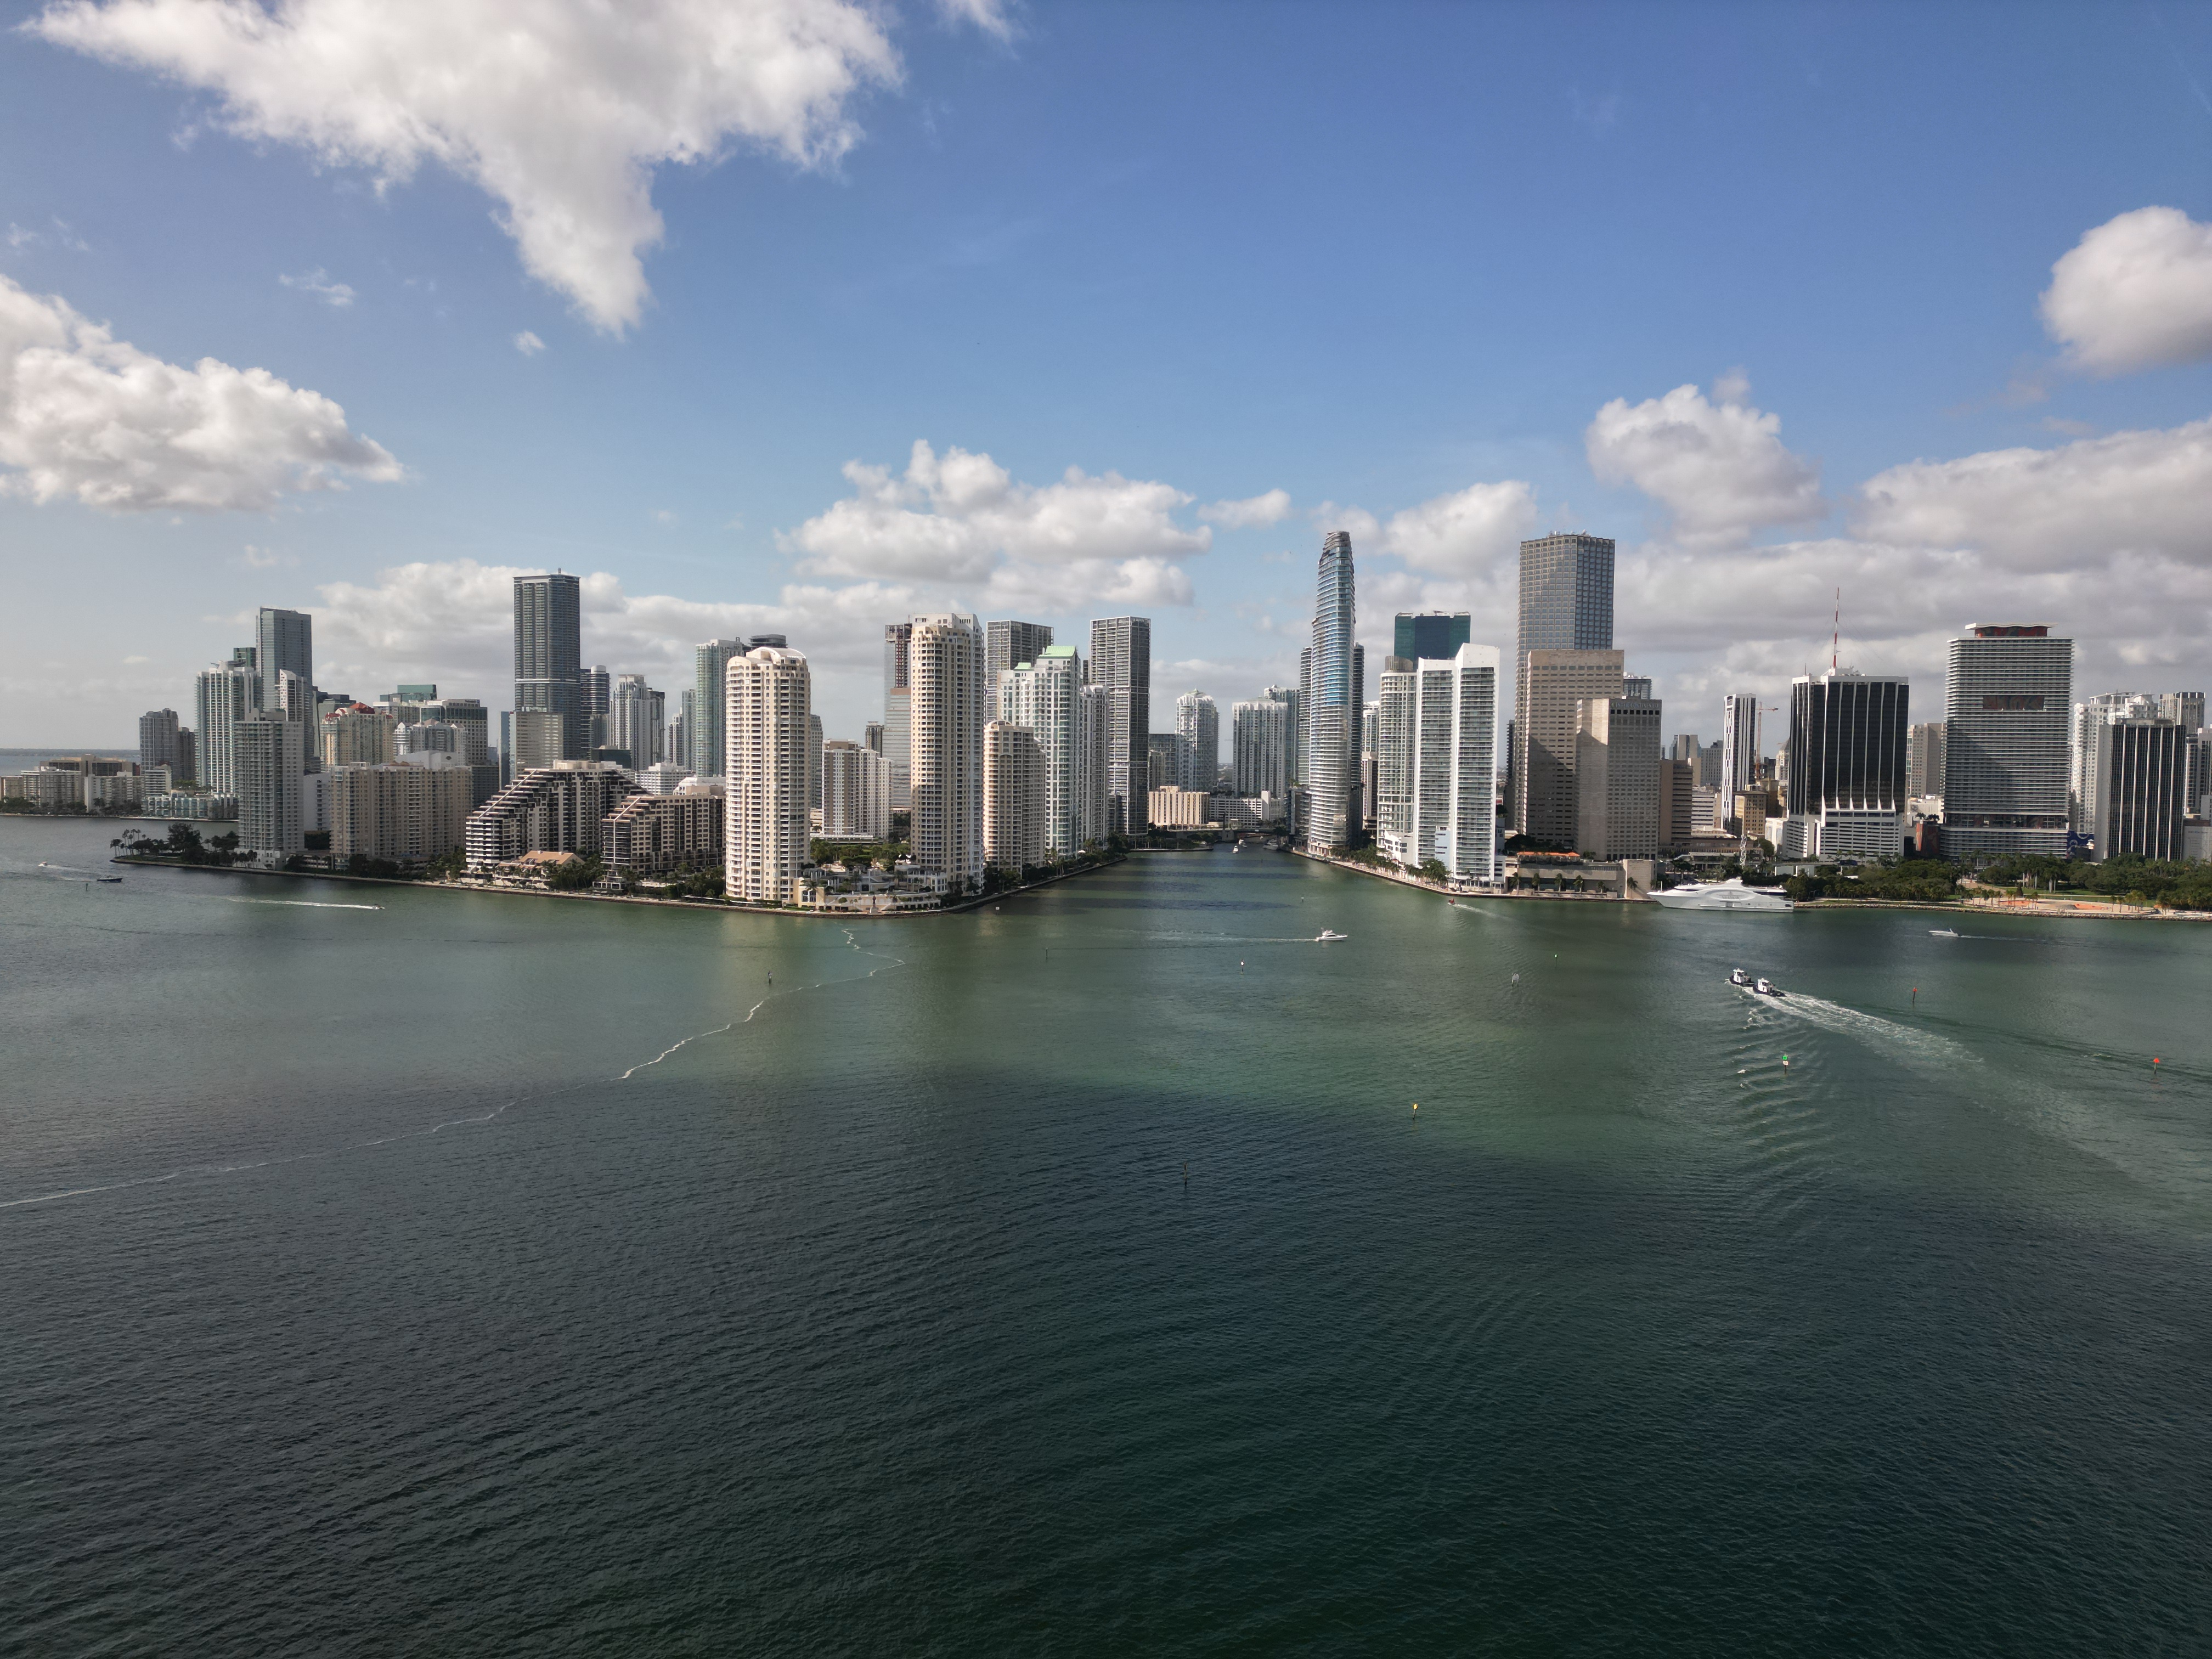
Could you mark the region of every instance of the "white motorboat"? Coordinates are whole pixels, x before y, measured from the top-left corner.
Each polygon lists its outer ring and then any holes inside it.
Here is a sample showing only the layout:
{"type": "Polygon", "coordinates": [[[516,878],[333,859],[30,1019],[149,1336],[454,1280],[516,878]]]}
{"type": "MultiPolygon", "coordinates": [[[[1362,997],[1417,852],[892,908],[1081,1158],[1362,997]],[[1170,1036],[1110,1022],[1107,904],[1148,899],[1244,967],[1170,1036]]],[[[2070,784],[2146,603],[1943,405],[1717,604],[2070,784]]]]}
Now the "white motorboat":
{"type": "Polygon", "coordinates": [[[1788,912],[1795,907],[1783,890],[1748,887],[1738,877],[1719,883],[1692,883],[1652,892],[1651,897],[1664,908],[1690,910],[1741,912],[1788,912]]]}
{"type": "Polygon", "coordinates": [[[1956,939],[1960,936],[1954,928],[1929,929],[1931,937],[1956,939]]]}
{"type": "Polygon", "coordinates": [[[1349,936],[1329,930],[1325,928],[1316,939],[1314,942],[1332,942],[1347,939],[1349,936]]]}
{"type": "Polygon", "coordinates": [[[1780,998],[1785,994],[1768,978],[1760,975],[1754,982],[1752,988],[1755,994],[1764,996],[1780,998]]]}
{"type": "Polygon", "coordinates": [[[1731,969],[1729,981],[1731,985],[1741,988],[1749,988],[1752,983],[1752,977],[1744,970],[1740,968],[1731,969]]]}

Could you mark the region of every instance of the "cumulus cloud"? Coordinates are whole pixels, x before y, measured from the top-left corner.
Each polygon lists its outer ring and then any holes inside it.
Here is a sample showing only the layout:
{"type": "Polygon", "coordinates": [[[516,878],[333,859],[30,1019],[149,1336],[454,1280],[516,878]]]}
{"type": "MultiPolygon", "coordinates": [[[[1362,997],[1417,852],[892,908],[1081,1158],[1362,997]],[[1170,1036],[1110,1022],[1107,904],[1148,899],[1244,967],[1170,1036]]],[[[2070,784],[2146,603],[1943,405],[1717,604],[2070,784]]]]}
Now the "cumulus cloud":
{"type": "Polygon", "coordinates": [[[1692,385],[1680,386],[1662,397],[1632,405],[1620,398],[1603,404],[1584,434],[1589,465],[1601,482],[1631,484],[1668,508],[1676,540],[1708,546],[1738,545],[1760,527],[1817,520],[1830,510],[1820,493],[1820,467],[1785,448],[1778,436],[1780,417],[1747,404],[1748,383],[1740,369],[1729,372],[1717,387],[1722,401],[1711,402],[1692,385]]]}
{"type": "Polygon", "coordinates": [[[1535,524],[1536,509],[1533,489],[1526,482],[1480,483],[1392,514],[1382,534],[1382,550],[1396,554],[1413,569],[1453,576],[1470,575],[1517,551],[1518,543],[1535,524]]]}
{"type": "Polygon", "coordinates": [[[0,491],[41,502],[69,498],[111,512],[268,510],[290,494],[343,488],[349,477],[386,483],[404,476],[399,464],[380,445],[349,430],[341,405],[317,392],[292,386],[263,368],[240,369],[209,357],[187,368],[151,356],[81,316],[58,297],[34,295],[0,276],[0,491]]]}
{"type": "Polygon", "coordinates": [[[517,350],[526,356],[534,356],[546,349],[545,343],[532,331],[526,330],[517,333],[513,339],[513,343],[517,350]]]}
{"type": "MultiPolygon", "coordinates": [[[[860,137],[850,107],[866,89],[896,84],[902,69],[878,7],[856,0],[635,0],[617,6],[578,0],[289,0],[272,9],[250,0],[58,0],[25,27],[46,40],[215,94],[228,128],[245,138],[301,146],[325,162],[374,169],[381,185],[404,179],[426,161],[448,168],[489,193],[530,273],[566,295],[596,326],[617,333],[636,322],[648,292],[640,255],[661,240],[665,224],[650,200],[653,171],[663,163],[712,164],[733,140],[771,151],[803,167],[833,165],[860,137]]],[[[1006,14],[991,0],[962,0],[947,11],[1003,35],[1006,14]]]]}
{"type": "Polygon", "coordinates": [[[349,284],[331,282],[325,270],[319,268],[299,276],[280,275],[278,279],[281,285],[314,295],[335,308],[351,307],[356,293],[349,284]]]}
{"type": "Polygon", "coordinates": [[[2133,431],[2085,439],[2050,449],[2015,448],[1982,453],[1948,461],[1915,461],[1887,470],[1862,485],[1853,520],[1861,535],[1890,542],[1984,549],[2014,565],[2034,569],[2057,568],[2125,552],[2159,556],[2196,565],[2212,563],[2212,523],[2205,511],[2212,497],[2212,418],[2171,429],[2133,431]]]}
{"type": "Polygon", "coordinates": [[[1220,501],[1197,508],[1199,518],[1231,529],[1269,526],[1288,517],[1291,510],[1291,496],[1279,487],[1251,498],[1220,501]]]}
{"type": "Polygon", "coordinates": [[[2065,346],[2068,362],[2091,374],[2108,375],[2212,357],[2212,225],[2196,222],[2176,209],[2154,205],[2122,214],[2088,232],[2053,265],[2051,286],[2041,296],[2041,317],[2051,337],[2065,346]]]}
{"type": "Polygon", "coordinates": [[[1192,588],[1178,561],[1208,550],[1212,531],[1185,529],[1171,515],[1194,498],[1167,483],[1128,479],[1112,471],[1095,477],[1072,465],[1058,482],[1039,487],[1020,483],[988,455],[951,447],[940,457],[927,441],[915,441],[904,474],[854,460],[842,469],[855,493],[779,539],[800,556],[799,574],[811,577],[901,580],[949,586],[1002,602],[1059,613],[1090,603],[1188,604],[1192,588]]]}

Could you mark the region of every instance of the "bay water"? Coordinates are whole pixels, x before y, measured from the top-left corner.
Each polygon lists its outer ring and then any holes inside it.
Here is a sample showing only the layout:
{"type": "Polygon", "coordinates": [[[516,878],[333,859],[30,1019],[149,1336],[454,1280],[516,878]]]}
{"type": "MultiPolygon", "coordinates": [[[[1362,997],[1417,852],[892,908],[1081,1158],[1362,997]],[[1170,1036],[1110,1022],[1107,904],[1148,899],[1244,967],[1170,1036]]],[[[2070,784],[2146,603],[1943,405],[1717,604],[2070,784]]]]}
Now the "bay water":
{"type": "Polygon", "coordinates": [[[1275,854],[1158,854],[960,916],[856,924],[137,867],[102,885],[112,823],[0,819],[0,1650],[28,1654],[2175,1653],[2212,1650],[2212,932],[2198,926],[1871,912],[1723,917],[1603,902],[1443,901],[1275,854]],[[1739,964],[1790,993],[1758,1000],[1725,983],[1739,964]]]}

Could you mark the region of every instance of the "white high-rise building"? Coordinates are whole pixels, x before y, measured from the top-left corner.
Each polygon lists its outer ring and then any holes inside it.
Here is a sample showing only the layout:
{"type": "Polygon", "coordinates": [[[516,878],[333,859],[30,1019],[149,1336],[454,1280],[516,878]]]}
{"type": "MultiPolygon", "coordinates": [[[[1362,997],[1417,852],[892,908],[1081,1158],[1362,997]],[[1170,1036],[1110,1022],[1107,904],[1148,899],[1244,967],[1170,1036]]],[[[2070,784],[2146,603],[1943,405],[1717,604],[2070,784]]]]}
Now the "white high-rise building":
{"type": "Polygon", "coordinates": [[[256,712],[237,721],[233,743],[240,846],[264,857],[280,859],[303,851],[302,784],[305,760],[305,729],[302,723],[274,712],[256,712]]]}
{"type": "Polygon", "coordinates": [[[1015,878],[1045,860],[1045,760],[1033,731],[1000,720],[986,723],[983,738],[984,780],[983,836],[987,865],[1015,878]]]}
{"type": "Polygon", "coordinates": [[[987,720],[1003,718],[997,699],[1000,684],[1005,672],[1035,661],[1054,641],[1050,625],[1012,620],[992,621],[986,624],[987,662],[986,697],[987,720]]]}
{"type": "Polygon", "coordinates": [[[885,625],[884,664],[884,718],[882,723],[881,748],[890,767],[893,810],[908,811],[911,804],[911,703],[910,649],[913,624],[909,622],[885,625]]]}
{"type": "Polygon", "coordinates": [[[1761,772],[1761,742],[1759,713],[1755,693],[1738,692],[1724,696],[1720,790],[1731,816],[1737,796],[1757,789],[1761,772]]]}
{"type": "Polygon", "coordinates": [[[783,902],[789,899],[808,856],[811,823],[807,799],[811,681],[805,657],[787,647],[761,647],[730,659],[726,668],[724,712],[728,768],[726,794],[725,883],[729,898],[752,902],[783,902]]]}
{"type": "Polygon", "coordinates": [[[1106,789],[1113,831],[1140,836],[1147,827],[1149,796],[1150,679],[1150,619],[1136,616],[1091,620],[1089,679],[1109,692],[1106,789]]]}
{"type": "Polygon", "coordinates": [[[973,616],[936,613],[915,617],[908,647],[910,684],[911,848],[917,869],[947,878],[952,894],[980,887],[985,866],[982,835],[982,775],[983,681],[986,665],[983,631],[973,616]]]}
{"type": "Polygon", "coordinates": [[[1111,795],[1111,761],[1114,726],[1116,717],[1116,695],[1108,687],[1087,684],[1082,688],[1079,732],[1076,787],[1080,810],[1080,845],[1104,840],[1114,832],[1115,805],[1111,795]]]}
{"type": "Polygon", "coordinates": [[[2051,637],[2046,625],[1976,624],[1949,642],[1946,691],[1946,784],[1941,844],[1946,857],[2033,854],[2063,859],[2068,855],[2069,793],[2068,781],[2072,655],[2071,639],[2051,637]]]}
{"type": "Polygon", "coordinates": [[[1240,796],[1255,797],[1265,793],[1279,799],[1285,796],[1291,780],[1291,735],[1295,715],[1291,694],[1273,690],[1261,699],[1237,702],[1232,707],[1232,766],[1234,791],[1240,796]]]}
{"type": "Polygon", "coordinates": [[[258,678],[250,666],[235,662],[215,665],[197,677],[197,766],[199,781],[219,793],[235,794],[234,735],[237,724],[259,707],[258,678]]]}
{"type": "Polygon", "coordinates": [[[848,740],[834,740],[823,746],[822,835],[828,839],[882,841],[890,834],[890,778],[888,763],[882,755],[848,740]]]}
{"type": "Polygon", "coordinates": [[[1468,643],[1447,659],[1386,659],[1380,683],[1376,723],[1377,836],[1385,854],[1410,867],[1438,861],[1453,880],[1489,883],[1498,879],[1497,793],[1500,653],[1495,647],[1468,643]]]}
{"type": "Polygon", "coordinates": [[[629,767],[633,771],[643,770],[662,758],[665,694],[649,688],[642,674],[623,673],[616,679],[606,718],[606,745],[624,750],[629,753],[629,767]]]}
{"type": "Polygon", "coordinates": [[[1178,781],[1182,787],[1210,793],[1218,786],[1219,769],[1218,713],[1215,700],[1201,690],[1193,690],[1177,699],[1177,734],[1188,743],[1188,775],[1178,781]]]}
{"type": "Polygon", "coordinates": [[[1091,769],[1085,746],[1085,684],[1082,662],[1073,646],[1048,646],[1034,659],[1002,672],[998,693],[1001,720],[1032,732],[1040,751],[1044,794],[1041,819],[1046,854],[1058,860],[1073,855],[1092,836],[1086,791],[1091,769]]]}

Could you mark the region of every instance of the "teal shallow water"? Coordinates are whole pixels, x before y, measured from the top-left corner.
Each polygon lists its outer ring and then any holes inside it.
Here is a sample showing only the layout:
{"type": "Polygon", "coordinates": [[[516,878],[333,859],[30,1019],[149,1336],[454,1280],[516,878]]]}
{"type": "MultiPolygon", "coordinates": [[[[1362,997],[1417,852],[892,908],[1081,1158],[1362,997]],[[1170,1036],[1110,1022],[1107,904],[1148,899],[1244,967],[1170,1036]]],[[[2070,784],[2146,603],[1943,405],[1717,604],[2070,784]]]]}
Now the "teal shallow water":
{"type": "Polygon", "coordinates": [[[2212,932],[2180,925],[1991,921],[1939,941],[1918,912],[1730,918],[1594,904],[1461,905],[1269,854],[1156,856],[969,916],[859,927],[155,871],[86,889],[112,829],[0,821],[0,1649],[27,1652],[2099,1653],[2212,1650],[2212,932]],[[1757,1004],[1723,982],[1739,963],[1796,993],[1757,1004]]]}

